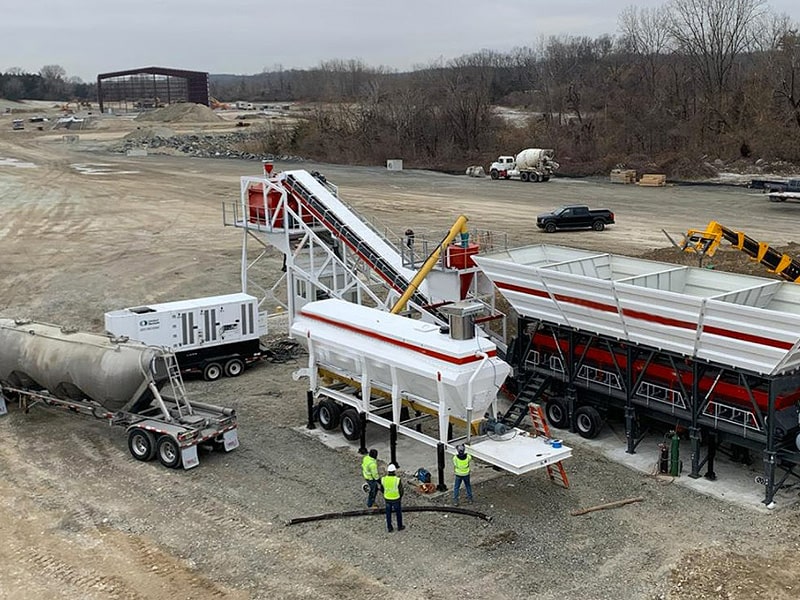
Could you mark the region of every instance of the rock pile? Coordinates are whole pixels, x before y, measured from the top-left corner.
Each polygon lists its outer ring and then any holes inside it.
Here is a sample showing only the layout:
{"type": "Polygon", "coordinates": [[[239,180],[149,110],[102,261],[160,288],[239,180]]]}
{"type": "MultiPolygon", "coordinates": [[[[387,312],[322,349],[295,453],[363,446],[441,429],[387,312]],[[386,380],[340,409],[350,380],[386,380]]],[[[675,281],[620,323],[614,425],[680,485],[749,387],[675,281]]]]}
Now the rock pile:
{"type": "Polygon", "coordinates": [[[301,157],[286,155],[260,154],[240,150],[244,143],[256,137],[259,133],[245,132],[236,132],[216,134],[197,134],[177,135],[170,129],[166,127],[152,127],[144,129],[140,129],[129,134],[119,143],[112,147],[110,151],[126,154],[129,150],[142,148],[147,149],[149,153],[166,153],[173,154],[177,153],[202,158],[233,158],[253,160],[302,161],[301,157]]]}

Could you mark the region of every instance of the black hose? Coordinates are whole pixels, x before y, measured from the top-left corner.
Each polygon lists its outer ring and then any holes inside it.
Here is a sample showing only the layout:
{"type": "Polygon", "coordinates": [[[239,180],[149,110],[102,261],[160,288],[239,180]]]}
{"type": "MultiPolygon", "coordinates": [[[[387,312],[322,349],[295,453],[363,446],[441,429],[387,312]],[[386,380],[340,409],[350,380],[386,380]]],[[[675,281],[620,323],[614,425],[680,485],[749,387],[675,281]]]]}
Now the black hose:
{"type": "MultiPolygon", "coordinates": [[[[367,509],[359,510],[329,513],[305,517],[300,517],[291,519],[287,522],[287,526],[317,521],[337,519],[351,517],[377,515],[384,516],[384,510],[367,509]]],[[[459,514],[478,518],[485,521],[491,521],[491,517],[481,512],[457,507],[410,506],[402,508],[403,513],[416,512],[439,512],[459,514]]]]}

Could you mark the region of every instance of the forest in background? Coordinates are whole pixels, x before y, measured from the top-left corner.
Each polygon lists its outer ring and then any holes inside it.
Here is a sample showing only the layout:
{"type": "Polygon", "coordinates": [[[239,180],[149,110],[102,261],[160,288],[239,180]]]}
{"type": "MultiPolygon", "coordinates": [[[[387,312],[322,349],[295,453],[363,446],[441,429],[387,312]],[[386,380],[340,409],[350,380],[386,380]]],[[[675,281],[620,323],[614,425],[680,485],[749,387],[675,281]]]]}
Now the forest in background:
{"type": "MultiPolygon", "coordinates": [[[[302,102],[311,107],[292,126],[267,128],[248,150],[261,153],[300,155],[318,161],[357,164],[382,164],[387,158],[402,158],[409,167],[462,171],[469,164],[487,164],[497,155],[514,153],[526,147],[553,148],[565,174],[605,173],[616,165],[662,172],[677,178],[710,174],[708,165],[719,158],[726,163],[767,161],[773,170],[800,165],[800,28],[786,16],[773,13],[762,0],[670,0],[655,8],[630,7],[619,15],[618,34],[594,37],[564,36],[543,37],[535,44],[505,53],[486,50],[402,72],[367,65],[361,60],[332,60],[306,70],[275,68],[256,75],[210,75],[211,95],[223,101],[302,102]],[[498,108],[518,109],[516,118],[504,118],[498,108]]],[[[81,99],[94,95],[94,86],[69,77],[59,65],[47,65],[36,75],[12,69],[0,76],[0,91],[6,98],[81,99]]]]}

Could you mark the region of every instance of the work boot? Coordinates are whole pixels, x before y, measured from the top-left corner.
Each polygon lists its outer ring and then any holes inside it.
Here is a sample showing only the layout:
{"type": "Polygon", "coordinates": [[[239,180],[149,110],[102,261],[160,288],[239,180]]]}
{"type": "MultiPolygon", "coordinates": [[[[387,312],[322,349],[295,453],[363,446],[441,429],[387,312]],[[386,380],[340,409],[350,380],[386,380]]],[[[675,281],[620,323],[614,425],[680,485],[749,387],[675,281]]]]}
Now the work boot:
{"type": "Polygon", "coordinates": [[[468,504],[473,504],[473,498],[468,498],[468,504]]]}
{"type": "Polygon", "coordinates": [[[394,528],[390,528],[392,527],[388,528],[388,530],[387,530],[389,533],[394,532],[394,528]]]}
{"type": "Polygon", "coordinates": [[[405,526],[400,526],[396,529],[398,529],[398,531],[403,531],[405,528],[405,526]]]}

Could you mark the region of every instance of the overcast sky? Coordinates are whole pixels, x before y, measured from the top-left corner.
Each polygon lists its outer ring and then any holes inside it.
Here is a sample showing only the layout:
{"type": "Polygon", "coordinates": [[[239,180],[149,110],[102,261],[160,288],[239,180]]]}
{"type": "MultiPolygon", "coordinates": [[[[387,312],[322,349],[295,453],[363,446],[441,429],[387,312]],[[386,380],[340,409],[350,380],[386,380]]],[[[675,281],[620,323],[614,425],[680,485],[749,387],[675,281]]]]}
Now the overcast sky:
{"type": "MultiPolygon", "coordinates": [[[[285,68],[309,68],[331,59],[359,59],[369,66],[385,66],[400,70],[487,49],[503,52],[522,46],[535,46],[542,36],[616,34],[620,11],[633,4],[643,7],[661,6],[664,1],[598,0],[394,0],[135,0],[127,2],[116,0],[22,0],[0,9],[0,71],[15,67],[36,73],[45,64],[61,64],[69,74],[92,82],[98,73],[154,65],[221,73],[252,74],[279,66],[285,68]]],[[[795,22],[800,21],[800,3],[796,0],[771,0],[766,4],[776,12],[788,14],[795,22]]]]}

